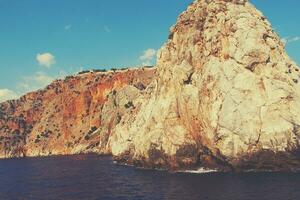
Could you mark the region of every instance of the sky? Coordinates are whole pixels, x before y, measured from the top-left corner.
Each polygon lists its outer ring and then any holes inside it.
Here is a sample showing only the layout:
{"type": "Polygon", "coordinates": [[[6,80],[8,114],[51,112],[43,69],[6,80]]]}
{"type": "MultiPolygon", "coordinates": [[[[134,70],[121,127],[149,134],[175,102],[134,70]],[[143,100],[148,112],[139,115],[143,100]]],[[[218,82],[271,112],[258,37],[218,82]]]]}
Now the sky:
{"type": "MultiPolygon", "coordinates": [[[[8,99],[15,98],[27,92],[42,88],[55,79],[83,70],[92,69],[116,68],[146,65],[154,65],[157,51],[167,39],[169,27],[175,23],[178,16],[193,0],[132,0],[128,1],[120,0],[41,0],[0,0],[0,102],[8,99]]],[[[299,10],[300,0],[284,0],[279,1],[269,0],[252,0],[251,2],[267,17],[275,29],[286,43],[286,48],[291,58],[300,64],[300,14],[299,10]]]]}

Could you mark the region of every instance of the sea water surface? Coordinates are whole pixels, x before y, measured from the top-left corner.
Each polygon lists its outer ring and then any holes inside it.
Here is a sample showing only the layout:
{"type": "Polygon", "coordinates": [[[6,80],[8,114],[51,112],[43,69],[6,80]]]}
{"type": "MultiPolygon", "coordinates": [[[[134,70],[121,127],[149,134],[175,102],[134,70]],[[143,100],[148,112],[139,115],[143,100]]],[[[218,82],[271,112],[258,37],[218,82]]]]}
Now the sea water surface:
{"type": "Polygon", "coordinates": [[[131,167],[121,166],[114,164],[110,157],[103,157],[95,155],[77,155],[73,156],[65,156],[41,158],[32,158],[0,160],[0,200],[113,200],[204,200],[300,200],[300,174],[294,173],[251,173],[239,174],[209,173],[205,174],[183,173],[170,173],[163,171],[144,170],[131,167]]]}

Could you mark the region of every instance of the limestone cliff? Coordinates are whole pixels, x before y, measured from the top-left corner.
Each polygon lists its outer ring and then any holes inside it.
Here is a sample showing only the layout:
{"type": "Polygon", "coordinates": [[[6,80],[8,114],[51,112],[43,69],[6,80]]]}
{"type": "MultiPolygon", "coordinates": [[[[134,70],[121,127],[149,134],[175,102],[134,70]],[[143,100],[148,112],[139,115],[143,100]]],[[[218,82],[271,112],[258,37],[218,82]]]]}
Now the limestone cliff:
{"type": "Polygon", "coordinates": [[[44,89],[39,91],[30,93],[17,100],[10,101],[0,104],[0,158],[26,156],[35,156],[58,155],[84,153],[95,152],[100,153],[109,153],[100,150],[111,133],[112,129],[120,120],[125,112],[131,112],[131,107],[138,95],[143,92],[146,87],[152,80],[156,71],[155,68],[142,68],[140,69],[130,69],[119,71],[115,71],[102,72],[98,71],[84,72],[74,76],[70,76],[63,80],[59,80],[55,81],[44,89]]]}
{"type": "Polygon", "coordinates": [[[180,15],[176,24],[171,28],[168,40],[158,53],[157,65],[155,69],[130,70],[114,73],[90,73],[73,77],[67,80],[54,82],[47,89],[26,95],[19,100],[1,104],[0,156],[4,157],[24,155],[28,156],[96,152],[102,154],[112,154],[117,161],[144,167],[174,169],[206,167],[225,171],[232,170],[273,170],[288,171],[300,169],[300,74],[298,66],[286,55],[284,46],[279,37],[272,29],[267,19],[247,0],[196,0],[180,15]]]}
{"type": "Polygon", "coordinates": [[[121,162],[131,162],[138,165],[144,165],[173,168],[204,166],[224,170],[261,170],[292,170],[299,169],[300,163],[299,145],[300,137],[300,86],[299,79],[300,75],[298,66],[286,55],[284,46],[277,34],[273,31],[269,22],[252,4],[244,0],[196,0],[185,12],[180,15],[176,24],[170,31],[169,39],[159,52],[157,62],[158,78],[153,83],[153,87],[150,95],[140,97],[142,103],[136,115],[128,115],[122,119],[122,123],[117,125],[115,134],[111,137],[110,142],[112,152],[121,162]]]}

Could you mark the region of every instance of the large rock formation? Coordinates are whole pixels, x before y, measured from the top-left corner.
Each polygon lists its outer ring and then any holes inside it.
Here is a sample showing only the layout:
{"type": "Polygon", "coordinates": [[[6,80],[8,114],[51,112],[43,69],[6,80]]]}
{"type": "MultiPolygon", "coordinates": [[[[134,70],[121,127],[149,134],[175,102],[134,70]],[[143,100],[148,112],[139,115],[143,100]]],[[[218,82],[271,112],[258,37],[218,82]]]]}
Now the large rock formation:
{"type": "Polygon", "coordinates": [[[67,154],[93,152],[104,154],[112,154],[117,161],[144,167],[173,169],[206,167],[221,170],[300,170],[300,82],[300,74],[298,66],[286,55],[284,45],[265,17],[246,0],[196,0],[178,19],[176,25],[171,28],[169,38],[158,54],[157,69],[131,70],[116,73],[80,75],[65,81],[54,82],[45,90],[27,95],[16,101],[11,101],[1,104],[0,139],[1,157],[24,155],[29,156],[57,154],[67,154]]]}
{"type": "Polygon", "coordinates": [[[150,95],[141,97],[143,103],[136,115],[128,115],[117,125],[115,134],[111,138],[110,143],[112,152],[120,161],[131,162],[138,165],[148,165],[158,167],[168,167],[175,168],[195,166],[206,166],[225,170],[238,169],[246,170],[250,169],[291,170],[298,169],[300,165],[299,143],[300,137],[300,75],[298,66],[286,55],[284,46],[277,34],[273,31],[267,19],[248,2],[244,0],[197,0],[179,17],[176,25],[171,28],[169,39],[159,52],[157,64],[158,78],[152,83],[156,86],[151,89],[150,95]]]}
{"type": "Polygon", "coordinates": [[[64,80],[57,80],[44,89],[39,91],[30,93],[17,100],[10,101],[0,104],[0,158],[26,156],[39,156],[73,154],[95,152],[107,153],[101,148],[112,132],[113,127],[118,123],[125,112],[129,112],[133,108],[127,105],[134,104],[135,100],[144,90],[152,80],[156,71],[155,68],[142,68],[140,69],[131,69],[119,71],[99,72],[83,72],[78,75],[68,77],[64,80]]]}

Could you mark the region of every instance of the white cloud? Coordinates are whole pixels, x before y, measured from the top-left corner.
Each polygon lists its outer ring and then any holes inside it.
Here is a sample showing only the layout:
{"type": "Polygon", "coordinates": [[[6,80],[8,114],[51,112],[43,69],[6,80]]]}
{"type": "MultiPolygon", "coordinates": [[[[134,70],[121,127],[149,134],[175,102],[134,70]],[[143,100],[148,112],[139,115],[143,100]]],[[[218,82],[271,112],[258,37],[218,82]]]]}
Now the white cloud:
{"type": "Polygon", "coordinates": [[[5,101],[18,98],[18,96],[14,91],[7,89],[0,89],[0,103],[5,101]]]}
{"type": "Polygon", "coordinates": [[[291,43],[300,41],[300,36],[295,36],[297,37],[286,37],[281,40],[285,45],[291,43]]]}
{"type": "Polygon", "coordinates": [[[67,25],[63,28],[67,31],[71,29],[72,27],[72,25],[70,24],[67,25]]]}
{"type": "Polygon", "coordinates": [[[146,66],[151,65],[153,65],[154,61],[156,57],[156,50],[154,49],[150,49],[152,48],[148,49],[144,51],[143,52],[143,53],[139,58],[140,61],[142,61],[142,65],[146,66]]]}
{"type": "Polygon", "coordinates": [[[35,75],[22,77],[22,80],[17,86],[18,91],[20,91],[20,93],[24,93],[32,91],[39,89],[41,89],[50,84],[55,78],[43,72],[37,72],[34,74],[35,75]]]}
{"type": "Polygon", "coordinates": [[[287,43],[287,39],[286,38],[282,38],[281,41],[285,46],[287,43]]]}
{"type": "Polygon", "coordinates": [[[289,40],[289,42],[293,42],[300,41],[300,37],[298,36],[296,37],[294,37],[289,40]]]}
{"type": "Polygon", "coordinates": [[[152,49],[148,49],[143,52],[143,55],[140,56],[140,60],[142,60],[142,61],[151,59],[155,56],[156,52],[156,50],[152,49]]]}
{"type": "Polygon", "coordinates": [[[39,65],[49,68],[54,64],[56,63],[55,58],[51,53],[45,53],[41,54],[37,54],[36,59],[38,61],[39,65]]]}

